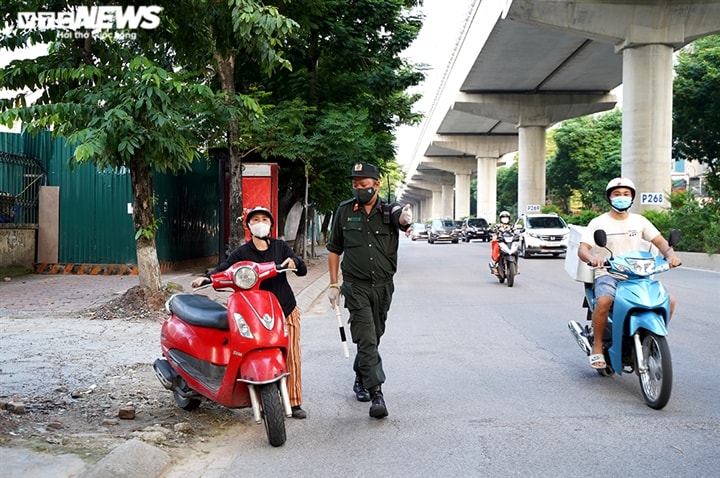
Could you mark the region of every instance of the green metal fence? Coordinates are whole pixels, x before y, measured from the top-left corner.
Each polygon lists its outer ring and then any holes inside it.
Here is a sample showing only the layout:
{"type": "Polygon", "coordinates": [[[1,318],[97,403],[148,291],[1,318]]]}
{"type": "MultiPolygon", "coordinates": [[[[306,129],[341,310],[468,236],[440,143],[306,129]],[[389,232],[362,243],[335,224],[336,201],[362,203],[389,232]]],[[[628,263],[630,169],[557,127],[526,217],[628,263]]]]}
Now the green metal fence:
{"type": "MultiPolygon", "coordinates": [[[[85,164],[69,167],[69,161],[75,150],[61,138],[53,138],[49,132],[33,136],[25,134],[0,133],[0,150],[8,154],[22,154],[35,157],[47,172],[47,185],[60,187],[59,263],[120,263],[137,264],[132,216],[132,191],[129,171],[122,169],[100,170],[93,165],[85,164]]],[[[218,208],[217,163],[213,161],[200,161],[194,164],[191,171],[176,176],[169,174],[153,174],[156,200],[155,213],[162,221],[156,237],[159,261],[177,261],[217,255],[219,227],[218,208]]],[[[0,169],[0,185],[14,177],[18,172],[0,169]]]]}

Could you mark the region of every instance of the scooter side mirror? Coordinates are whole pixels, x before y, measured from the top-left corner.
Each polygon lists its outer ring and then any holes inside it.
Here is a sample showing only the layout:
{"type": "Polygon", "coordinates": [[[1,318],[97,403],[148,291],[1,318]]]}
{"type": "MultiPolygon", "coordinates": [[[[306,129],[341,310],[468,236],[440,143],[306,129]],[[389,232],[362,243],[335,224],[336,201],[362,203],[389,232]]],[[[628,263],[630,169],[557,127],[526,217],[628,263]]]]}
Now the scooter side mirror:
{"type": "Polygon", "coordinates": [[[674,229],[670,232],[668,242],[670,247],[675,247],[679,242],[681,235],[681,231],[678,229],[674,229]]]}
{"type": "Polygon", "coordinates": [[[601,229],[599,229],[594,232],[594,240],[597,245],[602,248],[606,247],[607,243],[607,236],[605,231],[601,229]]]}

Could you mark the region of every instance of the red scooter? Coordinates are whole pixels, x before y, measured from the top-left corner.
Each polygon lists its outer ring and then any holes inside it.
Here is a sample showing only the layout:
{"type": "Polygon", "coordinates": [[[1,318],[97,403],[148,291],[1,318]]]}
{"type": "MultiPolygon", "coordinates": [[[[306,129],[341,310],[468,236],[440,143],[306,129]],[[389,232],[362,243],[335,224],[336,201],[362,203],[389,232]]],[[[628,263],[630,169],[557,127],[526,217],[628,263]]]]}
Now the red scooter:
{"type": "Polygon", "coordinates": [[[188,294],[176,294],[167,301],[166,308],[170,315],[161,328],[161,345],[164,358],[157,359],[154,364],[156,375],[165,388],[172,391],[177,405],[186,410],[193,410],[199,406],[203,397],[230,408],[252,407],[255,422],[264,423],[269,443],[273,446],[281,446],[286,440],[285,417],[291,417],[291,409],[287,387],[287,363],[288,339],[283,311],[275,295],[259,288],[262,281],[295,269],[279,269],[274,262],[262,263],[242,261],[211,277],[213,288],[217,290],[233,290],[226,307],[204,296],[188,294]]]}

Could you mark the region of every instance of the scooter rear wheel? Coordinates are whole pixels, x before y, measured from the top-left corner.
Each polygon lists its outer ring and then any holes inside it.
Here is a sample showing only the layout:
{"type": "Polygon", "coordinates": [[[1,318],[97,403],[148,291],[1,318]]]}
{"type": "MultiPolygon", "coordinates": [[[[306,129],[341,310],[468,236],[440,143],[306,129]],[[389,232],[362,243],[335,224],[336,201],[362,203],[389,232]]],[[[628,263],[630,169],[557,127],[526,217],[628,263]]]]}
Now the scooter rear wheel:
{"type": "Polygon", "coordinates": [[[668,402],[671,394],[672,384],[672,362],[669,347],[667,343],[666,337],[657,335],[647,330],[641,338],[642,350],[648,370],[639,374],[640,385],[646,404],[653,409],[662,409],[668,402]]]}
{"type": "Polygon", "coordinates": [[[282,404],[280,397],[280,391],[276,382],[260,386],[260,391],[264,425],[270,445],[275,447],[283,445],[286,440],[286,434],[285,421],[282,404]]]}
{"type": "Polygon", "coordinates": [[[182,396],[177,390],[173,390],[173,395],[177,405],[181,408],[187,411],[191,411],[196,409],[201,405],[201,400],[196,398],[187,398],[182,396]]]}

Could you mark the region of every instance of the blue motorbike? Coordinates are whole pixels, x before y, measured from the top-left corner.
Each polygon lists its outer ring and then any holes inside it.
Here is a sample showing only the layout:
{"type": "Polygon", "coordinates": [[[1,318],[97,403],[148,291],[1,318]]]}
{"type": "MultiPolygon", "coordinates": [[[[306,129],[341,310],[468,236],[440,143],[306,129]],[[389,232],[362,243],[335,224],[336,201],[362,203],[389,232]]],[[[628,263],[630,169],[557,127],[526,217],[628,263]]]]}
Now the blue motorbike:
{"type": "MultiPolygon", "coordinates": [[[[626,279],[618,283],[615,298],[602,339],[606,368],[597,370],[603,376],[626,373],[637,373],[645,403],[653,409],[661,409],[669,402],[672,386],[672,361],[667,339],[667,328],[670,317],[670,296],[663,284],[653,278],[654,274],[670,270],[669,262],[661,255],[656,256],[646,251],[639,251],[613,256],[613,252],[607,248],[607,237],[605,231],[599,230],[593,235],[597,245],[607,249],[611,255],[604,267],[615,275],[623,275],[626,279]]],[[[595,339],[591,324],[583,328],[577,321],[569,321],[568,327],[582,350],[589,356],[595,339]]],[[[587,320],[591,322],[596,300],[592,283],[585,283],[585,294],[583,306],[587,308],[587,320]]],[[[679,242],[680,230],[672,230],[668,242],[672,247],[679,242]]]]}

